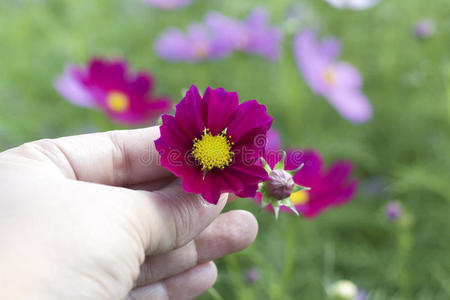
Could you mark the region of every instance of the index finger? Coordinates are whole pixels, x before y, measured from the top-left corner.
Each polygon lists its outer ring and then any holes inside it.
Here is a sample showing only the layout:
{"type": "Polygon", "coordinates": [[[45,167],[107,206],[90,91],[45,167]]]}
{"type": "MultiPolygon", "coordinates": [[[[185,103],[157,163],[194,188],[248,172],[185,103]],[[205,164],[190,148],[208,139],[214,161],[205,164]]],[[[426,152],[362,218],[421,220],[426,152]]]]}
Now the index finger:
{"type": "Polygon", "coordinates": [[[64,176],[71,179],[117,186],[124,186],[146,182],[170,176],[170,172],[160,165],[159,155],[155,148],[154,140],[160,137],[159,126],[133,130],[121,130],[52,139],[46,139],[28,143],[10,151],[14,152],[28,158],[44,160],[56,166],[64,176]]]}

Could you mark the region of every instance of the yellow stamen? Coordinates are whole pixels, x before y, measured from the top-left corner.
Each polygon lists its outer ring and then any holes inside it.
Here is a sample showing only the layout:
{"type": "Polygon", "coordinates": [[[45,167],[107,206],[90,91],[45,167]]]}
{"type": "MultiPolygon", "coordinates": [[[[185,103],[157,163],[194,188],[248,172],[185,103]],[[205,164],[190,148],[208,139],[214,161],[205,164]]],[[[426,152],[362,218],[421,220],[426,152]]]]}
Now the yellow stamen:
{"type": "Polygon", "coordinates": [[[106,101],[108,108],[115,112],[123,112],[127,110],[129,106],[129,101],[128,96],[121,92],[112,91],[114,92],[110,92],[107,96],[106,101]]]}
{"type": "Polygon", "coordinates": [[[325,81],[328,85],[333,85],[336,81],[336,77],[335,72],[333,68],[327,67],[324,72],[323,77],[325,81]]]}
{"type": "Polygon", "coordinates": [[[308,193],[304,190],[301,190],[291,194],[290,198],[294,205],[303,204],[307,203],[309,201],[309,197],[308,193]]]}
{"type": "Polygon", "coordinates": [[[232,162],[232,158],[234,154],[231,150],[234,143],[230,141],[230,136],[226,137],[226,132],[225,130],[215,136],[210,133],[208,129],[205,129],[200,139],[195,138],[193,141],[192,154],[196,161],[200,163],[203,171],[211,171],[214,167],[222,170],[232,162]]]}

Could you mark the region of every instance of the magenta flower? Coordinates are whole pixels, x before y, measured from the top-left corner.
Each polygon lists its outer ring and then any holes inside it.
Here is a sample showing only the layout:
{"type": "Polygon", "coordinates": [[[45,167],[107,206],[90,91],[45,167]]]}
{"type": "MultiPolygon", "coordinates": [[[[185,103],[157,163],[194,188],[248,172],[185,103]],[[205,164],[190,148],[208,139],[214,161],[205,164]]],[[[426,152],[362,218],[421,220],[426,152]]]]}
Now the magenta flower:
{"type": "MultiPolygon", "coordinates": [[[[317,216],[323,211],[331,207],[342,205],[351,200],[356,191],[358,184],[356,180],[350,180],[349,178],[353,170],[353,166],[351,162],[347,161],[339,161],[334,163],[329,170],[325,170],[323,162],[319,153],[315,151],[306,151],[300,161],[305,164],[301,171],[294,176],[294,180],[297,184],[307,186],[311,188],[309,191],[300,191],[291,195],[291,199],[294,203],[297,210],[307,218],[313,218],[317,216]]],[[[291,162],[295,165],[287,165],[287,169],[295,168],[296,159],[294,153],[294,157],[291,162]]],[[[290,162],[289,155],[287,161],[290,162]]],[[[290,152],[291,154],[296,152],[290,152]]]]}
{"type": "Polygon", "coordinates": [[[161,156],[161,164],[182,179],[182,187],[186,192],[200,194],[210,203],[216,204],[221,193],[233,193],[240,197],[254,197],[259,183],[267,180],[268,175],[258,161],[264,153],[266,134],[272,123],[272,119],[266,112],[265,106],[258,104],[256,99],[239,104],[238,94],[234,92],[227,92],[221,88],[215,90],[207,88],[202,98],[195,86],[192,86],[177,106],[175,116],[163,115],[160,129],[161,137],[155,141],[156,148],[161,156]]]}
{"type": "Polygon", "coordinates": [[[158,55],[167,60],[174,61],[188,61],[192,62],[222,58],[230,54],[232,50],[231,46],[225,42],[227,41],[216,37],[211,30],[202,24],[198,23],[193,23],[187,28],[187,32],[185,33],[178,29],[172,27],[165,30],[156,41],[154,47],[158,55]]]}
{"type": "Polygon", "coordinates": [[[269,26],[268,13],[264,8],[258,7],[252,11],[245,21],[236,20],[225,16],[217,12],[211,12],[206,15],[206,23],[216,36],[226,41],[227,44],[232,45],[232,49],[258,54],[271,60],[277,60],[280,54],[280,45],[282,41],[282,32],[277,28],[269,26]]]}
{"type": "Polygon", "coordinates": [[[298,33],[294,42],[294,53],[297,64],[305,80],[313,92],[326,98],[331,105],[345,118],[354,123],[360,123],[368,121],[372,115],[372,109],[368,100],[361,90],[362,86],[362,79],[358,70],[349,63],[337,61],[340,51],[340,46],[338,41],[333,38],[327,38],[319,42],[313,32],[309,30],[305,30],[298,33]]]}
{"type": "Polygon", "coordinates": [[[64,97],[71,102],[77,105],[87,107],[95,107],[103,111],[113,120],[121,123],[130,124],[138,124],[155,122],[162,113],[168,112],[171,108],[171,102],[168,98],[162,97],[155,97],[150,94],[153,87],[153,79],[149,74],[142,72],[135,74],[131,74],[128,69],[125,61],[108,61],[100,59],[92,59],[87,67],[79,67],[71,65],[66,67],[63,75],[56,79],[54,85],[56,90],[64,97]]]}
{"type": "MultiPolygon", "coordinates": [[[[309,187],[311,190],[300,190],[295,192],[290,195],[290,199],[299,213],[307,218],[312,218],[316,217],[323,211],[331,207],[346,204],[353,196],[357,187],[357,181],[353,180],[349,180],[353,167],[351,162],[345,161],[336,162],[329,170],[324,170],[323,162],[319,153],[313,150],[306,151],[300,150],[291,150],[287,152],[285,163],[285,171],[297,169],[303,162],[303,166],[293,177],[294,183],[301,186],[309,187]]],[[[261,203],[262,195],[258,193],[255,198],[257,202],[261,203]]],[[[292,212],[289,208],[282,206],[279,211],[292,212]]],[[[273,211],[273,207],[269,204],[266,209],[273,211]]],[[[279,162],[275,160],[267,163],[272,164],[279,162]]]]}
{"type": "Polygon", "coordinates": [[[142,0],[146,3],[159,8],[168,10],[175,9],[176,9],[190,5],[193,1],[194,0],[142,0]]]}

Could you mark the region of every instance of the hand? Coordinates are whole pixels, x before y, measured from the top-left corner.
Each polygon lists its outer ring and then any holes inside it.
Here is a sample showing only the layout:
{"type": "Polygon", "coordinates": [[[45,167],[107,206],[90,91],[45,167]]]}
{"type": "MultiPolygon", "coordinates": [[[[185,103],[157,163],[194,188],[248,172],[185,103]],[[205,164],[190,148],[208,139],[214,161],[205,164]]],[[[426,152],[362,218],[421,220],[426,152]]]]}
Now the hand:
{"type": "Polygon", "coordinates": [[[158,155],[152,142],[159,137],[159,128],[154,127],[146,129],[110,132],[37,141],[0,153],[0,299],[192,299],[211,287],[216,280],[217,270],[212,260],[247,247],[256,238],[257,222],[249,212],[233,211],[219,215],[227,200],[227,194],[222,196],[217,206],[207,204],[197,195],[184,193],[178,180],[158,164],[158,155]]]}

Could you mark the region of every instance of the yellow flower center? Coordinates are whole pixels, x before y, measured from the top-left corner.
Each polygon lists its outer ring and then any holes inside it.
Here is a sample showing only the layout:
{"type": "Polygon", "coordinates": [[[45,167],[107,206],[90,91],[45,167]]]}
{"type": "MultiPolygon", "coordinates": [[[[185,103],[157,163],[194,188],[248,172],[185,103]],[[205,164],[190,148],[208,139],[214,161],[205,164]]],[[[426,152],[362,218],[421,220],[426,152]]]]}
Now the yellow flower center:
{"type": "Polygon", "coordinates": [[[201,166],[203,171],[211,171],[214,167],[222,170],[232,162],[232,158],[234,154],[231,150],[234,143],[230,141],[230,137],[226,135],[226,130],[222,131],[222,132],[215,136],[210,133],[208,129],[205,129],[200,139],[195,138],[193,141],[192,154],[195,160],[199,162],[201,166]]]}
{"type": "Polygon", "coordinates": [[[304,190],[301,190],[291,194],[290,199],[293,203],[294,205],[303,204],[307,203],[309,201],[309,197],[308,193],[304,190]]]}
{"type": "Polygon", "coordinates": [[[323,77],[326,83],[331,86],[332,85],[336,82],[336,77],[335,72],[333,68],[327,67],[324,72],[323,77]]]}
{"type": "Polygon", "coordinates": [[[129,106],[129,101],[128,96],[121,92],[112,91],[114,92],[110,92],[107,96],[106,101],[108,108],[115,112],[123,112],[127,110],[129,106]]]}

